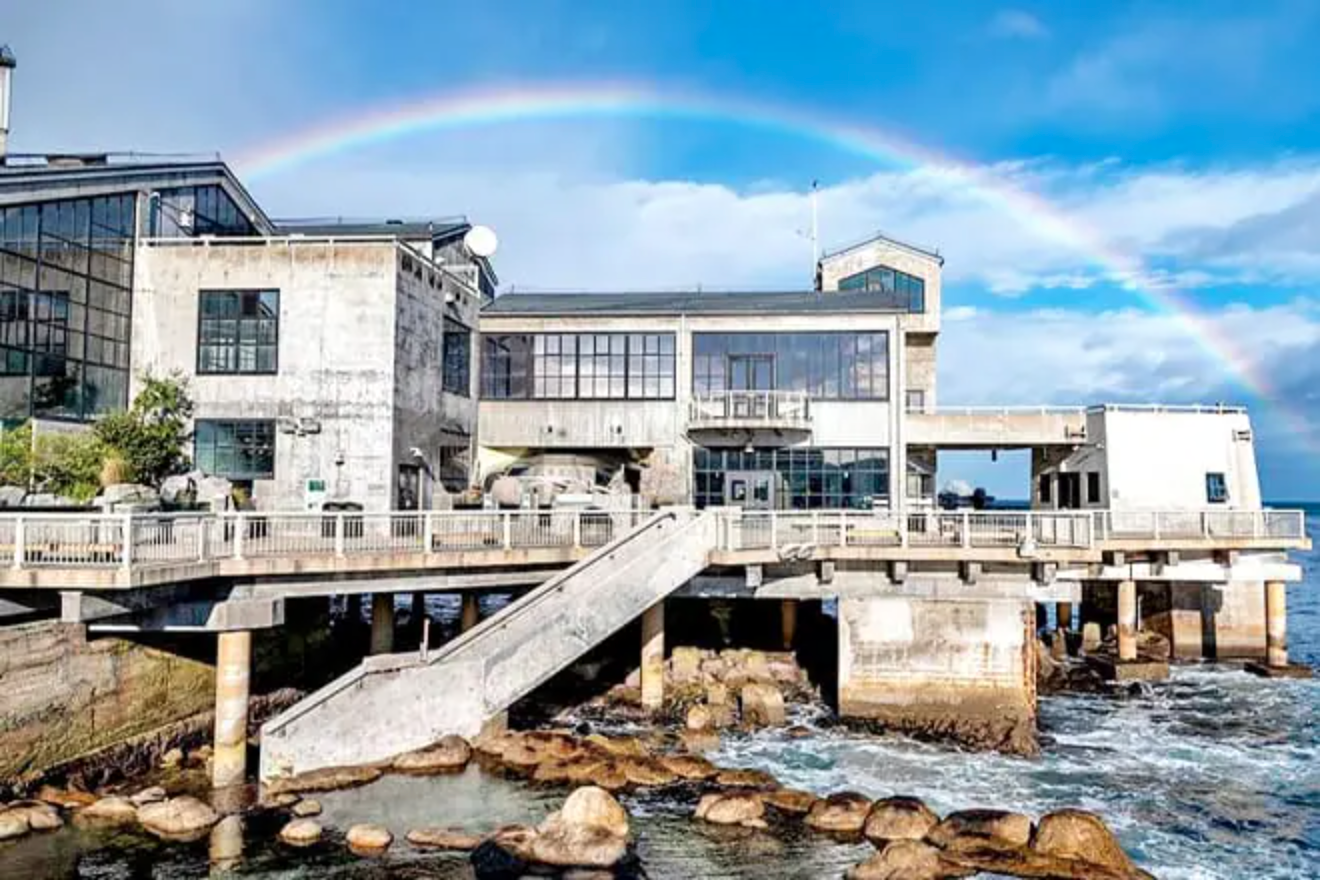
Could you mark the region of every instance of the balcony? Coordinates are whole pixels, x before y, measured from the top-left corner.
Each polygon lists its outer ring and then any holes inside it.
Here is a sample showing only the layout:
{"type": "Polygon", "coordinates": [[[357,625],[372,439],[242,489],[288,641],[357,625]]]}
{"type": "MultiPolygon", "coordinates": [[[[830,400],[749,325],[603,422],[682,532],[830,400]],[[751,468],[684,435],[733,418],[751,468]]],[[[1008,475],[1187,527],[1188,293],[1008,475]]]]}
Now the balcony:
{"type": "Polygon", "coordinates": [[[791,391],[727,391],[713,394],[695,395],[689,404],[688,431],[712,434],[768,432],[779,436],[809,434],[812,428],[809,399],[807,393],[791,391]]]}

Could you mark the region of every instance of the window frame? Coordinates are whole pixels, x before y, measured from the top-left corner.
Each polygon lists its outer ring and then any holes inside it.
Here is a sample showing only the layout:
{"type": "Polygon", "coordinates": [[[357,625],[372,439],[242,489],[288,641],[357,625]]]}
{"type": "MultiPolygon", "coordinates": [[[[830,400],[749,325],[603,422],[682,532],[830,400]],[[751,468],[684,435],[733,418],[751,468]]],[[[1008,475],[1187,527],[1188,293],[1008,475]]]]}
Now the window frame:
{"type": "Polygon", "coordinates": [[[1101,475],[1099,471],[1088,471],[1086,474],[1086,488],[1085,501],[1089,504],[1100,504],[1102,500],[1101,489],[1101,475]]]}
{"type": "Polygon", "coordinates": [[[199,376],[274,376],[279,374],[280,364],[280,338],[281,290],[277,288],[256,289],[247,288],[243,289],[198,289],[195,361],[195,374],[199,376]],[[242,314],[243,295],[256,295],[258,305],[263,295],[273,295],[275,300],[273,317],[274,327],[273,343],[265,346],[259,338],[254,339],[254,358],[265,348],[272,350],[271,368],[246,370],[239,367],[241,350],[244,346],[242,332],[245,318],[256,324],[265,318],[258,316],[247,318],[242,314]],[[239,305],[239,313],[232,316],[207,317],[203,307],[207,296],[226,295],[235,297],[239,305]],[[208,320],[215,322],[231,322],[235,323],[233,343],[204,344],[203,329],[208,320]],[[203,348],[232,348],[235,369],[204,369],[203,348]]]}
{"type": "MultiPolygon", "coordinates": [[[[465,324],[446,316],[442,323],[441,362],[441,390],[445,393],[472,399],[472,345],[473,329],[465,324]],[[454,381],[448,373],[451,367],[449,343],[452,337],[462,337],[465,341],[465,352],[462,364],[462,385],[454,381]]],[[[455,363],[456,369],[461,364],[455,363]]]]}
{"type": "Polygon", "coordinates": [[[484,400],[507,402],[672,402],[678,397],[678,335],[675,331],[578,330],[550,332],[482,332],[479,337],[479,397],[484,400]],[[597,380],[605,377],[607,396],[597,395],[597,380]],[[621,382],[621,396],[610,395],[617,379],[621,382]],[[605,338],[606,351],[597,350],[598,339],[605,338]],[[624,345],[622,354],[613,350],[616,343],[624,345]],[[584,360],[590,361],[591,371],[584,373],[584,360]],[[605,376],[597,372],[604,360],[605,376]],[[590,352],[582,347],[590,339],[590,352]],[[586,384],[590,382],[592,390],[585,393],[586,384]],[[617,372],[616,359],[623,358],[617,372]],[[642,349],[634,354],[635,345],[642,349]]]}
{"type": "Polygon", "coordinates": [[[1226,481],[1226,472],[1205,472],[1205,496],[1207,504],[1227,504],[1230,498],[1228,485],[1226,481]],[[1219,487],[1219,495],[1214,496],[1213,491],[1214,478],[1219,487]]]}
{"type": "MultiPolygon", "coordinates": [[[[195,468],[201,469],[198,447],[200,425],[233,425],[233,439],[238,440],[240,425],[267,425],[270,429],[270,471],[266,473],[241,473],[227,474],[211,472],[211,476],[219,476],[235,481],[275,480],[279,431],[276,419],[258,418],[215,417],[195,417],[193,424],[193,462],[195,468]]],[[[215,454],[217,450],[213,436],[211,444],[212,455],[211,464],[215,467],[215,454]]],[[[241,450],[237,445],[231,448],[236,452],[241,450]]]]}

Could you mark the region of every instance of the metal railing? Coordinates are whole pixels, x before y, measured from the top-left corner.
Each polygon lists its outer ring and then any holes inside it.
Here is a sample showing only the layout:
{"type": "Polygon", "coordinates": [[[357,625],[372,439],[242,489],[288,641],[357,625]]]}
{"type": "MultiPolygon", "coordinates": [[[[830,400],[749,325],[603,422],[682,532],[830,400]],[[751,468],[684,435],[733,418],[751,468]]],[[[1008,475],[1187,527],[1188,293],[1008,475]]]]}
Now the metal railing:
{"type": "Polygon", "coordinates": [[[1145,541],[1271,541],[1294,542],[1305,538],[1304,513],[1298,510],[1113,512],[1109,511],[913,511],[902,514],[882,511],[731,511],[724,514],[721,535],[723,550],[782,550],[795,547],[1012,548],[1028,544],[1042,548],[1091,549],[1112,542],[1145,541]]]}
{"type": "Polygon", "coordinates": [[[803,428],[811,428],[810,403],[807,393],[796,391],[727,391],[709,394],[694,395],[690,403],[689,426],[717,428],[757,426],[803,428]]]}
{"type": "Polygon", "coordinates": [[[644,511],[470,511],[373,513],[243,512],[220,514],[0,514],[0,553],[15,567],[127,567],[214,561],[224,559],[301,557],[315,555],[346,557],[406,553],[422,554],[464,551],[599,547],[624,534],[652,513],[644,511]]]}

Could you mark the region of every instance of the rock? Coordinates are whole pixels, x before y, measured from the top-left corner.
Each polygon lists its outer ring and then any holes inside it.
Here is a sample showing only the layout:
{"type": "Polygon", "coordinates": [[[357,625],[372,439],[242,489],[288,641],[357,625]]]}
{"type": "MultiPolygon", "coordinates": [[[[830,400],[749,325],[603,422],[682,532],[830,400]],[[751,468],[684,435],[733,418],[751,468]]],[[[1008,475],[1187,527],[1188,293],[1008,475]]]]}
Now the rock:
{"type": "Polygon", "coordinates": [[[848,870],[845,875],[845,879],[912,880],[931,880],[966,876],[971,872],[967,869],[943,859],[938,849],[928,844],[912,839],[899,839],[888,843],[873,856],[848,870]]]}
{"type": "Polygon", "coordinates": [[[429,848],[456,851],[473,851],[484,841],[485,837],[466,833],[450,828],[427,827],[411,830],[405,835],[408,842],[414,845],[429,848]]]}
{"type": "Polygon", "coordinates": [[[397,771],[412,773],[453,772],[462,770],[468,763],[472,754],[471,746],[463,738],[453,735],[443,737],[440,742],[426,749],[402,754],[394,758],[390,766],[397,771]]]}
{"type": "Polygon", "coordinates": [[[758,789],[765,789],[769,790],[778,788],[779,784],[772,776],[760,770],[750,769],[724,769],[719,771],[715,779],[717,784],[723,787],[758,789]]]}
{"type": "Polygon", "coordinates": [[[966,849],[982,846],[993,848],[1022,847],[1028,843],[1032,832],[1032,821],[1021,813],[987,809],[972,809],[956,812],[946,817],[928,832],[925,839],[941,848],[956,847],[966,849]]]}
{"type": "Polygon", "coordinates": [[[0,812],[0,840],[8,840],[26,835],[30,830],[29,820],[25,811],[16,809],[7,809],[0,812]]]}
{"type": "Polygon", "coordinates": [[[131,801],[119,796],[107,796],[99,799],[90,805],[79,810],[76,814],[75,823],[102,824],[123,824],[137,820],[137,809],[131,801]]]}
{"type": "Polygon", "coordinates": [[[604,790],[593,786],[584,786],[573,791],[565,801],[559,813],[560,820],[569,826],[598,828],[619,837],[627,837],[629,833],[629,821],[627,813],[619,802],[610,794],[604,790]]]}
{"type": "Polygon", "coordinates": [[[11,805],[10,809],[21,812],[27,816],[29,828],[34,831],[47,831],[59,829],[63,826],[63,821],[56,807],[42,801],[28,801],[11,805]]]}
{"type": "Polygon", "coordinates": [[[1086,654],[1090,653],[1094,653],[1099,650],[1102,644],[1102,634],[1100,625],[1095,622],[1088,622],[1082,625],[1082,636],[1081,651],[1086,654]]]}
{"type": "Polygon", "coordinates": [[[370,766],[344,766],[311,771],[300,775],[273,779],[267,786],[268,793],[297,793],[338,790],[372,782],[381,777],[382,769],[370,766]]]}
{"type": "Polygon", "coordinates": [[[98,799],[95,795],[82,791],[61,789],[48,785],[43,785],[37,793],[37,799],[64,809],[77,809],[93,805],[98,799]]]}
{"type": "Polygon", "coordinates": [[[21,503],[24,508],[39,508],[66,507],[78,504],[72,498],[52,493],[34,493],[26,496],[21,503]]]}
{"type": "Polygon", "coordinates": [[[567,822],[557,813],[551,816],[537,832],[527,849],[528,858],[538,863],[557,867],[610,868],[623,860],[628,851],[628,838],[604,829],[588,826],[576,826],[567,822]]]}
{"type": "Polygon", "coordinates": [[[686,712],[685,725],[689,731],[708,731],[730,727],[734,721],[733,709],[726,705],[702,704],[695,704],[686,712]]]}
{"type": "Polygon", "coordinates": [[[233,498],[233,484],[226,477],[204,476],[197,484],[197,503],[207,505],[213,511],[222,511],[228,509],[233,498]]]}
{"type": "Polygon", "coordinates": [[[730,665],[724,658],[709,658],[702,661],[699,669],[702,675],[706,677],[710,677],[718,681],[723,680],[730,670],[730,665]]]}
{"type": "Polygon", "coordinates": [[[790,789],[780,789],[763,793],[761,797],[766,805],[785,813],[796,815],[805,815],[819,799],[816,795],[805,791],[790,789]]]}
{"type": "Polygon", "coordinates": [[[1013,847],[984,845],[975,845],[971,838],[958,841],[967,845],[941,849],[942,861],[970,870],[1024,879],[1152,879],[1151,875],[1137,868],[1122,872],[1077,860],[1042,854],[1025,846],[1013,847]]]}
{"type": "Polygon", "coordinates": [[[701,797],[695,812],[695,817],[714,824],[727,825],[743,825],[749,822],[762,822],[765,811],[765,804],[759,795],[748,793],[733,793],[729,794],[708,794],[701,797]]]}
{"type": "Polygon", "coordinates": [[[142,805],[137,810],[137,822],[145,829],[162,838],[169,839],[190,840],[202,835],[217,823],[220,817],[210,806],[190,796],[182,795],[164,801],[142,805]]]}
{"type": "Polygon", "coordinates": [[[1058,629],[1051,634],[1050,649],[1050,654],[1052,658],[1059,662],[1065,661],[1068,657],[1068,651],[1066,637],[1066,632],[1062,629],[1058,629]]]}
{"type": "Polygon", "coordinates": [[[528,866],[527,861],[514,853],[506,846],[500,844],[493,838],[482,842],[469,856],[469,862],[473,868],[475,880],[513,880],[521,878],[528,866]]]}
{"type": "Polygon", "coordinates": [[[346,834],[346,842],[351,850],[359,854],[376,855],[385,852],[393,841],[393,835],[385,828],[377,825],[360,823],[350,827],[346,834]]]}
{"type": "Polygon", "coordinates": [[[1031,848],[1040,853],[1066,859],[1074,859],[1123,873],[1131,871],[1135,866],[1104,822],[1094,814],[1078,809],[1062,809],[1047,814],[1041,818],[1030,844],[1031,848]]]}
{"type": "Polygon", "coordinates": [[[291,792],[281,792],[272,794],[269,793],[263,796],[259,804],[262,808],[271,809],[283,809],[291,807],[300,801],[299,795],[291,792]]]}
{"type": "Polygon", "coordinates": [[[162,755],[160,761],[161,768],[177,768],[183,763],[184,757],[183,751],[176,746],[165,751],[162,755]]]}
{"type": "Polygon", "coordinates": [[[787,738],[794,739],[800,739],[812,737],[815,732],[809,727],[801,725],[797,725],[787,728],[784,733],[787,738]]]}
{"type": "Polygon", "coordinates": [[[702,781],[712,778],[719,771],[717,767],[701,756],[691,755],[673,755],[657,758],[658,763],[679,778],[689,781],[702,781]]]}
{"type": "Polygon", "coordinates": [[[156,490],[149,486],[129,483],[115,483],[105,487],[95,501],[99,506],[112,510],[131,505],[138,506],[145,506],[145,510],[157,510],[160,506],[161,499],[156,490]]]}
{"type": "Polygon", "coordinates": [[[831,795],[814,803],[807,813],[805,823],[814,829],[837,833],[848,833],[861,832],[872,807],[872,801],[860,794],[852,792],[839,792],[831,795]]]}
{"type": "Polygon", "coordinates": [[[22,487],[11,485],[2,485],[0,488],[0,507],[7,508],[17,508],[23,501],[27,494],[26,490],[22,487]]]}
{"type": "Polygon", "coordinates": [[[575,780],[571,778],[571,773],[576,765],[562,760],[547,760],[538,764],[529,777],[531,781],[543,784],[560,784],[575,780]]]}
{"type": "Polygon", "coordinates": [[[650,756],[640,739],[635,736],[610,736],[598,734],[588,735],[585,741],[614,757],[645,757],[650,756]]]}
{"type": "Polygon", "coordinates": [[[877,801],[871,808],[863,828],[864,836],[875,844],[899,840],[922,840],[939,821],[939,817],[918,798],[898,796],[877,801]]]}
{"type": "Polygon", "coordinates": [[[625,776],[629,783],[642,787],[659,787],[672,784],[679,780],[679,776],[656,760],[650,759],[626,759],[623,763],[623,769],[625,776]]]}
{"type": "Polygon", "coordinates": [[[803,681],[802,671],[796,663],[792,661],[774,659],[769,662],[769,670],[772,680],[779,684],[797,685],[803,681]]]}
{"type": "Polygon", "coordinates": [[[702,665],[704,658],[703,651],[695,647],[677,647],[672,651],[669,664],[671,676],[674,681],[679,683],[696,681],[700,678],[702,665]]]}
{"type": "Polygon", "coordinates": [[[713,730],[694,730],[686,729],[680,734],[681,742],[685,750],[690,753],[698,753],[716,751],[720,746],[720,735],[713,730]]]}
{"type": "Polygon", "coordinates": [[[310,817],[319,815],[322,811],[322,806],[318,800],[310,798],[306,798],[299,800],[290,807],[290,811],[293,816],[300,818],[310,817]]]}
{"type": "Polygon", "coordinates": [[[293,846],[308,846],[316,843],[321,839],[323,832],[322,826],[317,822],[309,818],[296,818],[286,823],[277,835],[280,841],[293,846]]]}
{"type": "Polygon", "coordinates": [[[730,690],[725,684],[717,682],[708,683],[705,689],[705,701],[707,705],[714,706],[725,707],[730,704],[730,690]]]}
{"type": "Polygon", "coordinates": [[[784,698],[778,689],[773,685],[757,683],[749,683],[742,687],[740,694],[740,710],[743,723],[749,726],[779,726],[784,724],[786,719],[784,698]]]}
{"type": "Polygon", "coordinates": [[[166,791],[161,786],[153,786],[142,790],[132,795],[129,799],[136,806],[142,806],[146,804],[163,802],[167,797],[166,791]]]}
{"type": "Polygon", "coordinates": [[[1169,661],[1171,653],[1171,645],[1169,639],[1161,633],[1140,630],[1136,635],[1136,649],[1139,659],[1158,661],[1169,661]]]}

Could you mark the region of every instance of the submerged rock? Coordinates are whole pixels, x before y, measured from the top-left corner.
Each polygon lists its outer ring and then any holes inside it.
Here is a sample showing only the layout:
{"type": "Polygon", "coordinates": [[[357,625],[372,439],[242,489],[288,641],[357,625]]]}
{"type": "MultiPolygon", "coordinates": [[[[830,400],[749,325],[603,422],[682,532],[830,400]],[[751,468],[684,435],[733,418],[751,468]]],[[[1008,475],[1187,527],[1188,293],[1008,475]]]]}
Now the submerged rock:
{"type": "Polygon", "coordinates": [[[0,812],[0,840],[12,839],[26,835],[30,830],[28,816],[21,810],[6,809],[0,812]]]}
{"type": "Polygon", "coordinates": [[[9,809],[26,815],[30,829],[34,831],[46,831],[60,829],[63,825],[63,820],[55,806],[39,801],[26,801],[11,805],[9,809]]]}
{"type": "Polygon", "coordinates": [[[322,807],[319,801],[311,798],[305,798],[297,801],[290,807],[290,812],[293,816],[301,818],[316,816],[322,812],[322,807]]]}
{"type": "Polygon", "coordinates": [[[298,775],[272,779],[266,787],[269,794],[288,793],[322,792],[339,790],[372,782],[381,777],[382,769],[372,766],[343,766],[316,770],[298,775]]]}
{"type": "Polygon", "coordinates": [[[673,784],[679,780],[679,776],[658,761],[651,759],[628,759],[623,762],[623,770],[628,783],[641,787],[660,787],[673,784]]]}
{"type": "Polygon", "coordinates": [[[78,810],[75,816],[75,823],[84,824],[123,824],[136,821],[138,808],[128,799],[118,796],[107,796],[99,799],[90,805],[78,810]]]}
{"type": "Polygon", "coordinates": [[[719,772],[718,768],[703,757],[695,755],[672,755],[658,758],[657,762],[676,776],[687,781],[703,781],[711,778],[719,772]]]}
{"type": "Polygon", "coordinates": [[[1027,844],[1032,834],[1032,822],[1027,816],[1020,813],[988,809],[971,809],[953,813],[945,818],[927,833],[926,839],[938,847],[947,848],[970,849],[982,846],[994,848],[1021,847],[1027,844]]]}
{"type": "Polygon", "coordinates": [[[385,852],[393,841],[393,836],[386,828],[373,824],[360,823],[350,827],[346,834],[346,842],[351,850],[360,854],[375,855],[385,852]]]}
{"type": "Polygon", "coordinates": [[[139,807],[151,803],[158,803],[164,801],[167,797],[166,791],[161,786],[153,786],[142,790],[132,795],[129,799],[134,805],[139,807]]]}
{"type": "Polygon", "coordinates": [[[723,787],[760,789],[777,789],[779,785],[775,778],[763,771],[754,769],[723,769],[718,772],[715,780],[717,784],[723,787]]]}
{"type": "Polygon", "coordinates": [[[719,749],[721,740],[719,734],[713,730],[695,730],[685,729],[681,734],[680,739],[685,750],[689,753],[698,753],[714,751],[719,749]]]}
{"type": "Polygon", "coordinates": [[[816,795],[805,791],[790,789],[780,789],[763,793],[761,797],[765,804],[784,813],[796,815],[805,815],[819,799],[816,795]]]}
{"type": "Polygon", "coordinates": [[[463,738],[450,734],[433,746],[422,750],[401,754],[392,761],[392,768],[398,771],[410,773],[423,773],[453,771],[461,771],[468,763],[472,754],[471,746],[463,738]]]}
{"type": "Polygon", "coordinates": [[[728,794],[708,794],[701,797],[694,814],[695,818],[719,825],[738,825],[757,828],[764,827],[765,804],[759,795],[748,793],[732,793],[728,794]]]}
{"type": "Polygon", "coordinates": [[[775,686],[762,683],[748,683],[742,687],[740,694],[740,709],[743,723],[748,726],[779,726],[784,724],[786,719],[784,698],[775,686]]]}
{"type": "Polygon", "coordinates": [[[861,833],[872,806],[872,801],[863,795],[853,792],[839,792],[817,801],[809,810],[804,822],[813,829],[837,833],[861,833]]]}
{"type": "Polygon", "coordinates": [[[37,799],[65,809],[75,809],[93,805],[97,800],[97,796],[83,791],[61,789],[46,784],[37,792],[37,799]]]}
{"type": "Polygon", "coordinates": [[[295,846],[306,846],[313,845],[321,839],[323,831],[322,826],[317,822],[309,818],[297,818],[285,824],[279,833],[278,838],[284,843],[295,846]]]}
{"type": "Polygon", "coordinates": [[[877,801],[872,807],[864,824],[864,836],[875,844],[898,840],[922,840],[941,819],[918,798],[899,796],[877,801]]]}
{"type": "Polygon", "coordinates": [[[413,845],[435,849],[457,851],[472,851],[482,844],[486,837],[470,834],[450,828],[425,827],[412,830],[406,834],[406,839],[413,845]]]}
{"type": "Polygon", "coordinates": [[[216,824],[220,817],[210,806],[190,796],[182,795],[164,801],[142,805],[137,810],[137,822],[145,829],[156,835],[166,839],[189,840],[199,837],[216,824]]]}

